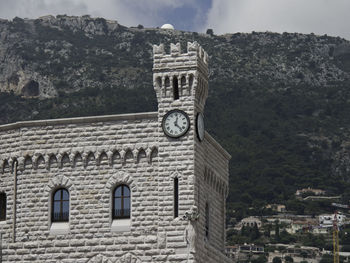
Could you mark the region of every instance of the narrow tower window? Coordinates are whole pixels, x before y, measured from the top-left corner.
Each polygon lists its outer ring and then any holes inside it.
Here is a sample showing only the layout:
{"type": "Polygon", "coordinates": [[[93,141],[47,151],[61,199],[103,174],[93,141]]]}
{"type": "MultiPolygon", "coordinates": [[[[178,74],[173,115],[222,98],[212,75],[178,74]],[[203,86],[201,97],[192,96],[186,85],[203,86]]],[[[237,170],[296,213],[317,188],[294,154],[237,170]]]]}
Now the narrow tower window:
{"type": "Polygon", "coordinates": [[[181,87],[184,88],[186,84],[186,77],[184,76],[182,76],[181,81],[181,87]]]}
{"type": "Polygon", "coordinates": [[[178,201],[179,196],[178,195],[179,190],[178,187],[178,178],[174,178],[174,218],[177,218],[178,216],[178,212],[179,208],[178,201]]]}
{"type": "Polygon", "coordinates": [[[185,87],[186,87],[186,78],[187,77],[183,76],[181,78],[181,90],[182,94],[186,94],[185,95],[187,94],[185,87]]]}
{"type": "Polygon", "coordinates": [[[6,219],[6,194],[4,193],[0,193],[0,221],[5,221],[6,219]]]}
{"type": "Polygon", "coordinates": [[[157,77],[156,82],[157,88],[161,88],[162,82],[161,78],[159,77],[157,77]]]}
{"type": "Polygon", "coordinates": [[[113,205],[112,218],[115,219],[129,219],[130,217],[130,190],[128,186],[126,185],[120,185],[115,188],[113,195],[113,205]]]}
{"type": "Polygon", "coordinates": [[[174,77],[173,80],[173,94],[174,100],[178,100],[179,98],[179,92],[178,81],[177,77],[174,77]]]}
{"type": "Polygon", "coordinates": [[[209,238],[209,223],[210,225],[209,218],[210,214],[209,211],[209,207],[208,203],[206,203],[205,210],[205,234],[206,238],[209,238]]]}
{"type": "Polygon", "coordinates": [[[169,77],[166,77],[165,80],[165,88],[169,88],[170,86],[170,82],[169,77]]]}
{"type": "Polygon", "coordinates": [[[51,222],[68,222],[69,220],[69,193],[66,189],[62,188],[56,190],[53,195],[52,210],[51,222]]]}
{"type": "Polygon", "coordinates": [[[192,88],[193,84],[193,75],[190,75],[189,80],[189,87],[192,88]]]}

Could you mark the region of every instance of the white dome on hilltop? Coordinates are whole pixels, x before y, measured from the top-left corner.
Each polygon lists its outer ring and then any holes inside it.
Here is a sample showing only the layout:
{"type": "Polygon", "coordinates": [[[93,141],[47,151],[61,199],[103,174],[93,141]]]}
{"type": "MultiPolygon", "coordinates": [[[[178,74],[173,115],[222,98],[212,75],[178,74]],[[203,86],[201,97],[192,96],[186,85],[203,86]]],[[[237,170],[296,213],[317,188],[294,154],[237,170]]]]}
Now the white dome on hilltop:
{"type": "Polygon", "coordinates": [[[161,26],[161,29],[169,29],[174,30],[174,26],[170,24],[165,24],[161,26]]]}

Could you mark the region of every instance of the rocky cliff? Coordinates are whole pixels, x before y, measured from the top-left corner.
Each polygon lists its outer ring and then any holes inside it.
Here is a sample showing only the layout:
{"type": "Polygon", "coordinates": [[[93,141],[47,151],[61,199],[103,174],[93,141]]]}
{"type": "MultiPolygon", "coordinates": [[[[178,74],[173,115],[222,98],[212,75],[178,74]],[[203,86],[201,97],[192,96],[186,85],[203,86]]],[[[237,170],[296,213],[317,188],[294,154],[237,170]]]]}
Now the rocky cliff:
{"type": "Polygon", "coordinates": [[[216,35],[138,27],[127,28],[114,21],[109,21],[102,18],[57,16],[46,16],[34,20],[17,18],[10,21],[0,19],[0,120],[2,124],[19,120],[148,111],[156,110],[156,102],[152,84],[152,44],[179,42],[183,45],[188,41],[198,41],[210,56],[210,93],[206,112],[207,128],[233,155],[231,166],[231,180],[237,182],[232,186],[230,197],[231,202],[238,200],[253,205],[254,200],[276,201],[288,199],[297,187],[308,186],[326,188],[331,192],[346,192],[350,171],[350,157],[348,153],[350,142],[350,91],[350,44],[347,40],[335,37],[285,33],[258,32],[216,35]]]}

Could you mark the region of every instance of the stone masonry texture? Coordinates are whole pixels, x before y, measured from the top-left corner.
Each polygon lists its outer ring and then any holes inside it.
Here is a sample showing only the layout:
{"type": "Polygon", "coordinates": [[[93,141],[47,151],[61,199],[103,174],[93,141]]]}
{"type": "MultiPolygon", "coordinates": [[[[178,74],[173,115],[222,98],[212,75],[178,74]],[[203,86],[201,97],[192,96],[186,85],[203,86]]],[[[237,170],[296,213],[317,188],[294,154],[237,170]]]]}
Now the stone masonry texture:
{"type": "Polygon", "coordinates": [[[189,262],[224,263],[230,261],[223,255],[225,240],[225,203],[228,186],[228,169],[229,155],[207,132],[203,141],[199,141],[196,132],[196,115],[203,111],[208,93],[208,54],[195,42],[188,43],[187,52],[181,52],[179,44],[171,45],[170,54],[166,54],[163,45],[154,46],[154,87],[158,101],[158,112],[23,122],[0,126],[0,193],[6,193],[6,220],[0,222],[0,230],[2,241],[2,262],[92,262],[96,263],[189,262]],[[131,192],[131,217],[125,221],[129,229],[118,229],[118,219],[112,219],[112,192],[120,184],[128,185],[131,192]],[[164,114],[173,109],[182,109],[190,118],[190,130],[181,138],[170,138],[164,134],[161,124],[164,114]],[[62,234],[54,231],[51,216],[53,192],[63,187],[69,191],[69,222],[64,224],[65,230],[62,234]],[[174,178],[179,181],[179,215],[174,217],[174,178]],[[207,236],[205,206],[209,207],[209,233],[207,236]],[[174,98],[174,85],[178,85],[179,99],[174,98]]]}

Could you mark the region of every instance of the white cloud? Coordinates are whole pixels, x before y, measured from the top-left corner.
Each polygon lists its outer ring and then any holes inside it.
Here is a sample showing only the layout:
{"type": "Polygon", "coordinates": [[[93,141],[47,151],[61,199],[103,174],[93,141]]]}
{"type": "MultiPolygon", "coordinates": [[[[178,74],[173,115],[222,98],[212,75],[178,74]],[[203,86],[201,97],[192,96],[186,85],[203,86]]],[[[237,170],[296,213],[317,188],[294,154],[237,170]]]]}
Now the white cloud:
{"type": "Polygon", "coordinates": [[[65,0],[56,1],[40,0],[13,0],[9,1],[5,0],[0,0],[0,17],[10,19],[16,16],[24,18],[36,18],[40,16],[50,14],[81,13],[86,14],[88,10],[87,6],[84,2],[65,0]]]}
{"type": "Polygon", "coordinates": [[[76,15],[82,15],[89,14],[95,17],[97,16],[116,20],[120,23],[127,26],[135,26],[139,24],[143,24],[147,26],[159,26],[160,21],[162,21],[162,11],[166,8],[174,9],[186,5],[194,5],[196,0],[0,0],[0,17],[10,19],[14,18],[16,16],[24,18],[36,18],[41,16],[50,14],[55,15],[59,14],[76,15]]]}
{"type": "Polygon", "coordinates": [[[209,12],[207,24],[203,27],[203,31],[207,28],[213,28],[215,33],[229,33],[240,32],[263,31],[313,33],[322,35],[326,34],[334,36],[341,36],[350,39],[350,32],[349,28],[350,22],[350,17],[348,13],[350,9],[350,0],[213,0],[212,8],[209,12]]]}

